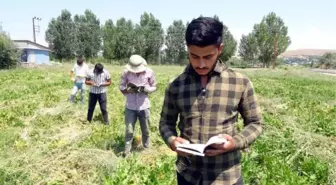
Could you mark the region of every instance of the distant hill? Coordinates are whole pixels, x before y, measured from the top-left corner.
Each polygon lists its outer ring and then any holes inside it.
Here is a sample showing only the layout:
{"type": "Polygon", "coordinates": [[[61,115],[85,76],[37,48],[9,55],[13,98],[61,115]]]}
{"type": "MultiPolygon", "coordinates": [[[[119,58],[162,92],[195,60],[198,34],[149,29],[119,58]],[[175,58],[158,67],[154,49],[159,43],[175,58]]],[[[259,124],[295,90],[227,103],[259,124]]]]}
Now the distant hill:
{"type": "Polygon", "coordinates": [[[290,50],[285,52],[280,55],[280,57],[302,57],[317,56],[321,56],[326,53],[329,52],[336,53],[336,50],[320,49],[299,49],[297,50],[290,50]]]}

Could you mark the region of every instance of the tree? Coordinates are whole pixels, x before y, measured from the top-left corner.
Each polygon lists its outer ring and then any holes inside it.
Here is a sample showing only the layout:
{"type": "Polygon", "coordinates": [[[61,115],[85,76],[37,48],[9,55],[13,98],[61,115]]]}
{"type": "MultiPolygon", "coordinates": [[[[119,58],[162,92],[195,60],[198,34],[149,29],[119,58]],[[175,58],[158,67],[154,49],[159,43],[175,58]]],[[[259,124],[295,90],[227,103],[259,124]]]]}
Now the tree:
{"type": "Polygon", "coordinates": [[[55,19],[54,17],[49,23],[48,26],[46,33],[46,40],[49,45],[54,50],[55,56],[56,58],[61,60],[66,59],[71,59],[74,57],[76,45],[76,32],[75,25],[73,21],[71,13],[67,10],[62,10],[62,14],[55,19]]]}
{"type": "Polygon", "coordinates": [[[132,54],[134,53],[135,44],[134,29],[134,25],[131,20],[127,20],[123,17],[118,20],[117,21],[115,25],[114,25],[112,20],[107,20],[103,28],[103,39],[104,37],[103,43],[104,41],[103,47],[104,53],[103,53],[105,58],[112,59],[120,60],[128,58],[132,54]]]}
{"type": "Polygon", "coordinates": [[[164,33],[160,20],[155,18],[153,14],[149,14],[145,12],[145,13],[141,15],[140,20],[140,24],[136,25],[135,32],[136,37],[135,38],[136,43],[135,48],[135,52],[141,55],[147,60],[151,60],[158,61],[159,55],[159,50],[163,44],[164,40],[164,33]]]}
{"type": "Polygon", "coordinates": [[[263,17],[261,23],[255,24],[252,33],[255,38],[257,42],[258,47],[257,51],[258,55],[258,58],[264,65],[266,67],[270,66],[271,61],[273,61],[273,68],[275,67],[275,63],[278,55],[279,55],[285,51],[291,43],[290,37],[288,35],[288,28],[285,26],[284,21],[273,12],[272,12],[267,15],[263,17]]]}
{"type": "Polygon", "coordinates": [[[242,39],[241,37],[239,48],[238,51],[240,58],[241,56],[244,61],[254,61],[257,57],[257,52],[258,48],[257,41],[253,34],[251,33],[247,35],[242,35],[242,39]]]}
{"type": "Polygon", "coordinates": [[[169,62],[171,63],[178,64],[183,64],[185,57],[186,59],[187,53],[185,47],[185,39],[184,37],[186,29],[185,25],[184,25],[182,20],[177,20],[179,21],[173,21],[172,25],[168,27],[166,36],[165,43],[167,47],[167,57],[169,58],[169,62]]]}
{"type": "MultiPolygon", "coordinates": [[[[224,61],[228,61],[235,53],[237,49],[237,41],[236,41],[226,25],[224,23],[223,25],[223,45],[224,45],[220,58],[224,61]]],[[[220,20],[218,16],[216,15],[214,15],[214,18],[218,20],[220,20]]],[[[222,20],[221,22],[223,23],[222,20]]]]}
{"type": "Polygon", "coordinates": [[[116,23],[114,39],[114,43],[115,45],[113,46],[114,50],[113,54],[116,60],[117,59],[124,59],[130,57],[130,56],[134,51],[134,26],[131,20],[127,20],[124,18],[120,18],[116,23]]]}
{"type": "Polygon", "coordinates": [[[115,44],[116,41],[115,36],[116,28],[112,20],[110,19],[106,21],[104,26],[103,29],[103,54],[104,58],[110,59],[114,59],[116,57],[114,56],[115,44]]]}
{"type": "Polygon", "coordinates": [[[17,48],[11,40],[10,37],[1,30],[0,31],[0,69],[7,69],[15,67],[17,63],[19,55],[18,54],[18,50],[17,48]]]}
{"type": "Polygon", "coordinates": [[[327,69],[331,68],[335,69],[336,67],[336,53],[332,53],[328,52],[329,53],[326,53],[322,56],[320,57],[318,67],[320,68],[327,69]]]}
{"type": "Polygon", "coordinates": [[[223,37],[223,46],[224,44],[223,50],[220,57],[223,61],[227,61],[234,55],[235,55],[237,48],[237,41],[236,41],[231,33],[226,26],[224,26],[223,37]]]}
{"type": "Polygon", "coordinates": [[[76,54],[80,54],[86,56],[84,57],[89,58],[96,57],[101,48],[101,33],[100,22],[99,20],[93,12],[89,10],[85,10],[84,15],[75,15],[74,18],[74,22],[76,26],[76,37],[77,43],[76,54]]]}

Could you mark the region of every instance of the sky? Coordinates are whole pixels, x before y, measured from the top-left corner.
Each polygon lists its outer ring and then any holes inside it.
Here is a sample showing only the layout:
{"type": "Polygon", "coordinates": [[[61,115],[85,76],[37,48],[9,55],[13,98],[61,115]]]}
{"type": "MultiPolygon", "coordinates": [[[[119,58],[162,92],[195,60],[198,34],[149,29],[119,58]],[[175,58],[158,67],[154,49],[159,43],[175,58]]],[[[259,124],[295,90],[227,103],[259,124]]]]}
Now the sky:
{"type": "Polygon", "coordinates": [[[69,10],[73,15],[78,14],[83,14],[85,9],[89,9],[95,13],[103,26],[106,20],[111,19],[115,22],[119,18],[124,17],[138,23],[141,15],[145,12],[151,13],[160,20],[165,30],[174,20],[183,20],[184,23],[198,17],[199,15],[208,16],[218,15],[220,19],[229,29],[238,42],[243,34],[247,34],[252,31],[253,25],[260,22],[263,16],[271,12],[274,12],[283,19],[288,29],[292,42],[287,50],[300,49],[336,49],[336,0],[282,0],[278,1],[262,0],[213,0],[209,1],[201,0],[171,0],[167,1],[151,0],[98,0],[94,1],[84,0],[54,0],[50,1],[46,0],[0,0],[0,25],[2,29],[9,33],[12,39],[33,40],[32,19],[35,15],[43,20],[39,21],[40,31],[36,37],[37,43],[48,46],[45,40],[45,32],[51,19],[60,15],[63,9],[69,10]]]}

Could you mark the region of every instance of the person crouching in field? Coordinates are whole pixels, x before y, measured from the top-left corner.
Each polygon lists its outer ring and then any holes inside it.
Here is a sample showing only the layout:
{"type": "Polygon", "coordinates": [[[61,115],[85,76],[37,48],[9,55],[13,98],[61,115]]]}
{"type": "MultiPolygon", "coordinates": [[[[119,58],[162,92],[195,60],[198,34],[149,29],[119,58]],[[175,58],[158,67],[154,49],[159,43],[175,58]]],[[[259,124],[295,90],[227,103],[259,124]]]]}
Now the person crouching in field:
{"type": "Polygon", "coordinates": [[[126,97],[125,122],[126,126],[125,139],[125,150],[123,154],[125,158],[128,154],[129,156],[132,146],[133,137],[135,124],[138,118],[139,119],[142,135],[142,143],[145,149],[149,147],[149,130],[150,102],[148,96],[148,94],[156,90],[156,82],[154,72],[150,68],[146,67],[146,61],[139,55],[132,55],[121,77],[120,84],[120,90],[126,97]]]}
{"type": "Polygon", "coordinates": [[[243,184],[241,168],[241,150],[246,148],[254,142],[262,132],[262,118],[252,83],[246,76],[230,69],[226,65],[219,57],[226,43],[222,43],[223,39],[223,24],[216,19],[208,17],[201,17],[193,20],[187,27],[185,38],[187,46],[190,64],[188,64],[183,73],[170,83],[166,90],[161,115],[159,127],[160,133],[164,141],[171,149],[177,153],[176,170],[177,168],[177,183],[182,185],[205,185],[216,184],[239,185],[243,184]],[[191,155],[177,150],[177,145],[181,143],[204,144],[213,136],[217,136],[225,138],[227,142],[220,144],[213,144],[211,149],[206,150],[204,156],[191,155]],[[237,120],[240,113],[244,123],[244,127],[240,132],[237,126],[237,120]],[[179,119],[178,128],[180,132],[176,129],[178,117],[179,119]]]}
{"type": "Polygon", "coordinates": [[[81,55],[77,57],[77,61],[76,63],[73,67],[70,73],[71,80],[75,83],[74,84],[69,100],[72,103],[74,103],[75,98],[78,91],[80,90],[81,101],[82,105],[84,103],[85,91],[85,78],[87,75],[89,71],[89,67],[88,66],[84,61],[83,55],[82,57],[81,55]]]}
{"type": "Polygon", "coordinates": [[[97,63],[94,68],[92,72],[89,73],[86,79],[85,83],[90,86],[89,101],[88,108],[87,121],[91,123],[94,111],[97,101],[99,102],[100,107],[104,122],[107,125],[109,125],[109,122],[107,108],[107,86],[110,86],[111,82],[111,80],[110,73],[106,70],[105,70],[103,65],[99,63],[97,63]]]}

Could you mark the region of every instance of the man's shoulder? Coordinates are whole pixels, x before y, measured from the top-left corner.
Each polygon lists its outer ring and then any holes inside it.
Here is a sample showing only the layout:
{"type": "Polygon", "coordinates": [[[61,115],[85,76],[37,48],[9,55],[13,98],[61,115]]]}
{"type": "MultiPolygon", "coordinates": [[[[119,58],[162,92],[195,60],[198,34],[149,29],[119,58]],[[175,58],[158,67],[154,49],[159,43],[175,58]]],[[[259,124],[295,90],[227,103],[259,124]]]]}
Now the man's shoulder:
{"type": "Polygon", "coordinates": [[[151,69],[153,68],[147,67],[146,66],[146,71],[149,72],[155,72],[151,69]]]}
{"type": "Polygon", "coordinates": [[[110,75],[110,72],[106,69],[104,67],[103,71],[105,74],[110,75]]]}
{"type": "Polygon", "coordinates": [[[175,88],[180,86],[186,78],[186,76],[187,74],[183,72],[184,73],[179,74],[179,75],[174,77],[169,80],[168,85],[169,88],[175,88]]]}
{"type": "Polygon", "coordinates": [[[240,72],[239,72],[236,70],[229,68],[221,72],[220,76],[223,78],[227,78],[232,81],[234,81],[239,84],[243,84],[246,85],[249,81],[249,77],[244,74],[240,72]]]}
{"type": "Polygon", "coordinates": [[[154,75],[154,71],[150,68],[148,67],[147,66],[145,71],[147,71],[145,72],[151,75],[154,75]]]}
{"type": "Polygon", "coordinates": [[[87,63],[83,63],[83,67],[88,68],[89,68],[89,65],[87,63]]]}
{"type": "Polygon", "coordinates": [[[128,69],[123,69],[122,74],[126,75],[127,74],[129,73],[128,69]]]}
{"type": "Polygon", "coordinates": [[[89,69],[87,72],[87,76],[93,76],[94,72],[94,70],[93,69],[89,69]]]}

